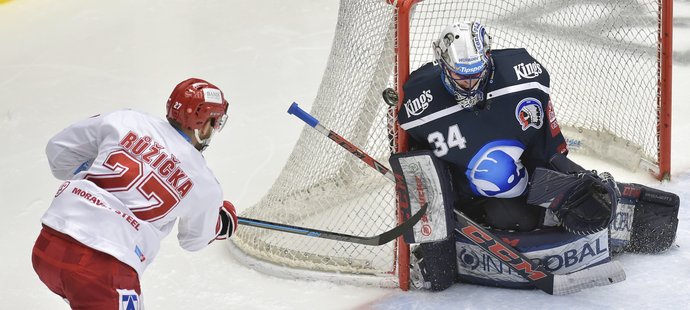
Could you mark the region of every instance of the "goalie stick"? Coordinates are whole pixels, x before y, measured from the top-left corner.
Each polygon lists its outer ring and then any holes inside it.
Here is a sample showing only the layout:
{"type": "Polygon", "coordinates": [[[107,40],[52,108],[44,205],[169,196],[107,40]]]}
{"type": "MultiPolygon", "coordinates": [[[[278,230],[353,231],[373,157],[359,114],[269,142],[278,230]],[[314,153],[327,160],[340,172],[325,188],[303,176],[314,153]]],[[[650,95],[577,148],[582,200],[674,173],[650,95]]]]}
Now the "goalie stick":
{"type": "Polygon", "coordinates": [[[457,225],[455,230],[462,234],[490,254],[504,263],[512,270],[530,282],[537,288],[551,295],[564,295],[577,292],[587,288],[612,284],[625,280],[625,274],[621,264],[617,260],[567,274],[554,274],[547,270],[541,265],[537,264],[480,225],[474,222],[461,212],[455,210],[457,225]]]}
{"type": "Polygon", "coordinates": [[[375,246],[383,245],[402,235],[406,231],[411,229],[425,214],[428,204],[424,204],[419,211],[402,223],[394,228],[378,235],[367,237],[357,236],[315,229],[276,223],[242,217],[238,217],[238,223],[244,225],[274,230],[296,234],[312,237],[328,239],[361,244],[375,246]]]}
{"type": "MultiPolygon", "coordinates": [[[[551,295],[564,295],[577,292],[583,289],[616,283],[625,280],[625,273],[620,262],[613,261],[567,274],[554,274],[516,250],[489,231],[473,221],[462,212],[455,211],[457,224],[456,231],[468,237],[470,241],[483,249],[492,256],[506,264],[509,268],[531,283],[537,288],[551,295]]],[[[390,180],[395,182],[395,177],[391,171],[345,139],[331,130],[319,124],[318,120],[298,107],[294,102],[287,111],[296,116],[349,151],[390,180]]]]}

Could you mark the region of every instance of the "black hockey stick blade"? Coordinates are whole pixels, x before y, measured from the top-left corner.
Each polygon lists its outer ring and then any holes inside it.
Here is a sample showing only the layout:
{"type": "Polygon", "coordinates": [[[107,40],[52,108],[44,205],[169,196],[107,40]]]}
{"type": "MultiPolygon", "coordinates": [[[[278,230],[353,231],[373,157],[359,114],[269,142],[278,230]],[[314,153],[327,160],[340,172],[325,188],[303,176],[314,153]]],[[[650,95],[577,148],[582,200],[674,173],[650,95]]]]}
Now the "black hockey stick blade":
{"type": "Polygon", "coordinates": [[[562,275],[555,275],[541,265],[537,264],[490,232],[480,225],[474,222],[461,212],[454,210],[457,224],[456,231],[465,236],[472,242],[483,249],[488,253],[505,264],[513,271],[527,280],[537,288],[551,295],[564,295],[577,292],[583,289],[616,283],[625,280],[625,273],[619,262],[610,262],[594,267],[562,275]]]}
{"type": "Polygon", "coordinates": [[[382,96],[385,102],[390,106],[396,106],[398,102],[399,98],[397,91],[396,91],[392,88],[387,88],[382,92],[382,96]]]}
{"type": "Polygon", "coordinates": [[[238,217],[238,223],[244,225],[302,235],[310,237],[322,238],[346,242],[375,246],[383,245],[397,238],[410,229],[425,215],[427,208],[427,204],[424,204],[413,216],[394,228],[378,235],[369,237],[357,236],[315,229],[270,222],[242,217],[238,217]]]}

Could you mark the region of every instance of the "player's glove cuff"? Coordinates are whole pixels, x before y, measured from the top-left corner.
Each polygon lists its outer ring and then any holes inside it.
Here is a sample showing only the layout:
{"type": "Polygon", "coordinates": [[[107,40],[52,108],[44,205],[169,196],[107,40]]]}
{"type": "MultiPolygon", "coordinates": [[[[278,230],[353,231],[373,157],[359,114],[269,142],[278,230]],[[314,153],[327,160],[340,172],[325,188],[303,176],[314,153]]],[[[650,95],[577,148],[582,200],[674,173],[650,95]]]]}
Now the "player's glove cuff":
{"type": "Polygon", "coordinates": [[[217,235],[216,240],[223,240],[229,238],[233,235],[237,228],[238,224],[238,219],[234,205],[228,201],[224,201],[220,209],[218,223],[216,229],[217,235]]]}

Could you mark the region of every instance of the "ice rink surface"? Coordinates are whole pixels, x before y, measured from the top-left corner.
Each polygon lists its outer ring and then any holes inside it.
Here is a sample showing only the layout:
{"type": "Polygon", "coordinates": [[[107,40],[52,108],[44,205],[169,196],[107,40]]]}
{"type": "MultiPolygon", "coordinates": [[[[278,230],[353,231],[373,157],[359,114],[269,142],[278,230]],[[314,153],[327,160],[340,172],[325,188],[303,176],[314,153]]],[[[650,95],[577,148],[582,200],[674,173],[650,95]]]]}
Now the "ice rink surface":
{"type": "MultiPolygon", "coordinates": [[[[227,199],[233,201],[240,211],[256,203],[266,192],[279,173],[304,125],[284,112],[294,100],[308,111],[317,91],[329,54],[339,6],[337,0],[263,1],[212,0],[202,1],[178,0],[155,1],[16,0],[0,2],[0,131],[6,136],[0,155],[0,246],[0,309],[69,309],[65,303],[41,284],[31,267],[30,252],[40,227],[40,219],[60,182],[51,176],[44,153],[45,142],[69,123],[99,113],[127,107],[163,117],[165,102],[174,85],[187,77],[206,78],[226,91],[231,105],[229,124],[204,154],[222,185],[227,199]]],[[[518,291],[459,284],[441,293],[405,292],[394,289],[368,288],[274,278],[243,267],[233,260],[221,242],[193,254],[178,247],[174,232],[163,241],[161,252],[141,280],[147,309],[611,309],[690,309],[690,156],[690,123],[686,118],[690,111],[690,0],[676,0],[674,10],[674,98],[672,182],[660,184],[647,175],[630,173],[591,158],[574,158],[588,167],[612,172],[618,181],[638,182],[674,192],[681,196],[680,223],[675,247],[660,255],[624,255],[619,258],[627,272],[626,282],[556,298],[539,291],[518,291]]]]}

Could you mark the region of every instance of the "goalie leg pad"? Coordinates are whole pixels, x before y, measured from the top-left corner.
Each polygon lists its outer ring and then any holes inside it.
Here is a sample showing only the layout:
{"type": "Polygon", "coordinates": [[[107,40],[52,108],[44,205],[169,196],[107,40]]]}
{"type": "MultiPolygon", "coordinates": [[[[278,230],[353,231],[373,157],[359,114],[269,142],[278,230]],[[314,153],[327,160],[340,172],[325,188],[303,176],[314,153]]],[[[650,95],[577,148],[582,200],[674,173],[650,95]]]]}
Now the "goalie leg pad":
{"type": "Polygon", "coordinates": [[[451,238],[443,241],[430,243],[424,243],[420,244],[413,249],[411,253],[411,281],[414,287],[418,289],[427,289],[433,291],[442,291],[446,289],[456,282],[457,269],[454,240],[451,238]]]}
{"type": "Polygon", "coordinates": [[[449,176],[446,165],[428,150],[420,150],[406,153],[393,154],[389,160],[396,179],[396,190],[398,194],[398,198],[401,202],[401,210],[405,218],[418,211],[424,203],[428,204],[426,215],[416,224],[411,232],[405,233],[404,238],[406,242],[410,244],[434,242],[448,239],[454,228],[454,218],[452,212],[454,197],[449,176]]]}
{"type": "MultiPolygon", "coordinates": [[[[633,183],[618,183],[619,187],[622,193],[621,202],[634,203],[632,214],[621,216],[617,213],[616,220],[612,223],[612,227],[625,227],[621,224],[626,217],[630,217],[632,221],[629,237],[629,243],[625,246],[625,251],[635,253],[658,253],[666,250],[671,247],[675,239],[678,222],[678,215],[680,202],[680,198],[675,194],[633,183]]],[[[612,233],[612,242],[614,241],[612,233]]]]}
{"type": "MultiPolygon", "coordinates": [[[[586,236],[576,235],[568,232],[559,227],[536,230],[531,232],[514,232],[495,230],[490,231],[530,259],[542,265],[549,271],[555,274],[565,274],[593,267],[610,261],[610,254],[608,244],[608,233],[607,229],[586,236]]],[[[521,276],[517,274],[501,261],[475,244],[465,237],[458,233],[456,237],[456,247],[459,282],[518,289],[532,289],[535,287],[521,276]]]]}
{"type": "Polygon", "coordinates": [[[609,241],[611,254],[616,255],[625,251],[629,247],[631,234],[632,231],[635,206],[638,200],[627,197],[621,197],[619,200],[616,211],[610,224],[609,225],[609,241]]]}

